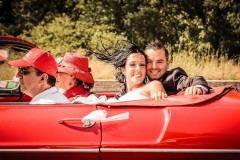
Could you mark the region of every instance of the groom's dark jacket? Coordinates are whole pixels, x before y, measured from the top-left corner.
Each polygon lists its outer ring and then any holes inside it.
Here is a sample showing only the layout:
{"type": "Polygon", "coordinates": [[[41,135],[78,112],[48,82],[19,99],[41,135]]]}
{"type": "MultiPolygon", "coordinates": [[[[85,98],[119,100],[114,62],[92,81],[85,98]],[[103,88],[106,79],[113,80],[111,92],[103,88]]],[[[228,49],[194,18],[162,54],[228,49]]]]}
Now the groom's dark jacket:
{"type": "Polygon", "coordinates": [[[201,76],[188,77],[187,73],[181,68],[179,67],[177,67],[166,72],[159,80],[163,85],[168,95],[171,95],[176,94],[180,91],[186,89],[187,87],[194,86],[199,86],[199,85],[203,87],[205,94],[210,92],[211,87],[209,87],[207,81],[201,76]]]}

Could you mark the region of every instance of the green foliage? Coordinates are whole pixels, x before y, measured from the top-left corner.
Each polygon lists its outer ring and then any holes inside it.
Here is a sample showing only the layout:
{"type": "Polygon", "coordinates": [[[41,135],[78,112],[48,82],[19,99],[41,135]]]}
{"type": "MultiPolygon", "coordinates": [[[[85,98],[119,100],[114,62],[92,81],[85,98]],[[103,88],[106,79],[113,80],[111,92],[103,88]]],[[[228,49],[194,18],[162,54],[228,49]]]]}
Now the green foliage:
{"type": "Polygon", "coordinates": [[[103,37],[113,44],[120,39],[127,39],[143,47],[150,41],[155,39],[159,39],[170,46],[174,54],[184,50],[194,52],[201,56],[213,54],[219,57],[227,52],[229,58],[239,59],[240,41],[240,2],[233,0],[194,0],[175,0],[171,1],[167,0],[134,0],[130,1],[126,0],[104,0],[100,1],[94,0],[66,0],[48,1],[26,0],[19,1],[17,0],[0,0],[0,34],[18,36],[25,38],[35,43],[40,47],[50,50],[57,56],[61,56],[67,51],[77,51],[82,48],[85,49],[91,49],[100,44],[99,37],[103,37]]]}
{"type": "Polygon", "coordinates": [[[27,39],[36,44],[41,48],[51,51],[56,57],[63,56],[65,52],[69,51],[76,52],[83,48],[93,49],[97,46],[99,46],[100,40],[100,36],[104,37],[114,44],[118,39],[124,39],[124,36],[119,36],[115,33],[111,31],[113,27],[106,25],[94,25],[90,23],[86,23],[85,21],[72,21],[69,16],[65,15],[60,16],[62,17],[57,17],[50,23],[42,23],[29,32],[24,32],[22,36],[23,38],[27,39]],[[29,37],[25,36],[27,35],[32,35],[29,37]]]}

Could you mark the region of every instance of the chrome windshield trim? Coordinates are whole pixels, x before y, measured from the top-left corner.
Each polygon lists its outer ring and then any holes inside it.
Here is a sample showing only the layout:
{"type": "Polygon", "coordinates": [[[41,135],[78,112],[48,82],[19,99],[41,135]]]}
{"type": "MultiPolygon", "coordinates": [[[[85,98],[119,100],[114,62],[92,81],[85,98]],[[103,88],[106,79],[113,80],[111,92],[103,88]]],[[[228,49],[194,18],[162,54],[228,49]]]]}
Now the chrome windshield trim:
{"type": "Polygon", "coordinates": [[[77,153],[99,153],[99,149],[0,149],[0,153],[9,153],[14,152],[12,153],[17,152],[22,152],[31,153],[29,152],[33,153],[31,152],[41,153],[48,152],[46,153],[60,152],[77,153]]]}
{"type": "Polygon", "coordinates": [[[128,152],[130,153],[139,152],[137,153],[141,152],[158,153],[240,153],[240,149],[148,149],[130,148],[102,148],[101,147],[100,152],[128,152]]]}

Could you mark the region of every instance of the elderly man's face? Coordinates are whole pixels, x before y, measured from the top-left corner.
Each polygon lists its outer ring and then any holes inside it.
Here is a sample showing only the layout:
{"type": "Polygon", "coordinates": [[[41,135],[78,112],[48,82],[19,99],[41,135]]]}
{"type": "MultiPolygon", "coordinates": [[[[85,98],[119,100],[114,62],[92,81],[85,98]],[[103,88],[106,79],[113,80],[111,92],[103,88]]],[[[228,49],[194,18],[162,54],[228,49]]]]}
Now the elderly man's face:
{"type": "Polygon", "coordinates": [[[27,68],[20,67],[18,71],[17,76],[20,80],[20,87],[22,92],[32,97],[33,97],[38,94],[39,90],[40,89],[43,82],[42,83],[42,78],[41,74],[39,77],[36,73],[36,69],[35,71],[34,67],[25,67],[27,68]]]}

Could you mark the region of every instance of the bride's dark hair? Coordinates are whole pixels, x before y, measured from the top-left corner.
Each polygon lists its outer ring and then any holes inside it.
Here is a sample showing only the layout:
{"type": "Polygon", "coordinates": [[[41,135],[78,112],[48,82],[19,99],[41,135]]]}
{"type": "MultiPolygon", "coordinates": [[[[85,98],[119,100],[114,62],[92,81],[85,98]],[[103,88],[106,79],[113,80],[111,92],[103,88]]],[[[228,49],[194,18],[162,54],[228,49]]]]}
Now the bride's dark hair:
{"type": "Polygon", "coordinates": [[[122,88],[120,92],[114,97],[117,98],[117,99],[123,95],[126,94],[126,87],[125,76],[122,72],[122,68],[124,68],[126,63],[127,59],[131,54],[136,53],[142,54],[145,58],[145,62],[147,60],[146,56],[143,50],[144,49],[142,49],[133,43],[129,41],[122,40],[119,46],[123,46],[124,47],[114,48],[110,48],[106,49],[103,45],[104,50],[103,51],[93,52],[93,53],[97,58],[98,59],[105,62],[113,64],[113,65],[115,68],[116,74],[115,72],[115,77],[118,82],[122,84],[122,88]],[[111,54],[110,52],[111,49],[111,54]]]}

